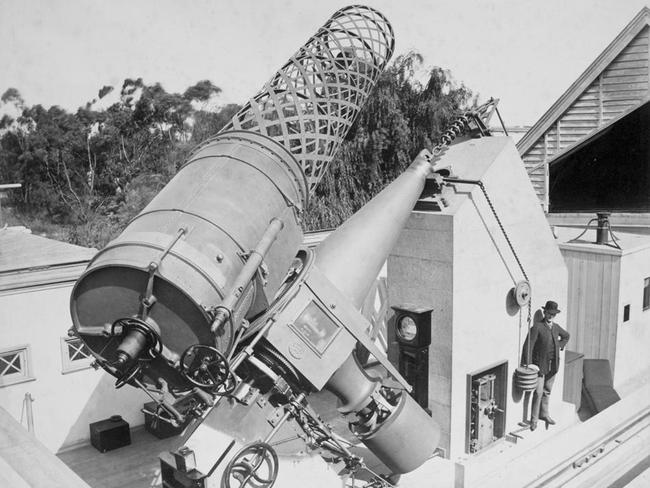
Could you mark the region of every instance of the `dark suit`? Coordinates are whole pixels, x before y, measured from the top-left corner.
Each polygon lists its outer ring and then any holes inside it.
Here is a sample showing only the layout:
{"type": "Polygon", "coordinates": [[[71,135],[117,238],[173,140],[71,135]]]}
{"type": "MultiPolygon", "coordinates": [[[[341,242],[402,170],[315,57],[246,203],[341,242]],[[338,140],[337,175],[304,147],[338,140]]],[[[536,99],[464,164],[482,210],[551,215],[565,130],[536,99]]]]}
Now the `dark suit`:
{"type": "Polygon", "coordinates": [[[549,398],[556,374],[559,368],[560,356],[558,351],[563,350],[569,339],[570,334],[553,321],[549,327],[542,319],[535,321],[525,342],[522,354],[522,365],[533,364],[539,366],[539,374],[537,387],[533,395],[531,420],[535,422],[540,418],[545,418],[549,416],[548,409],[549,398]],[[528,345],[530,339],[530,357],[528,345]]]}

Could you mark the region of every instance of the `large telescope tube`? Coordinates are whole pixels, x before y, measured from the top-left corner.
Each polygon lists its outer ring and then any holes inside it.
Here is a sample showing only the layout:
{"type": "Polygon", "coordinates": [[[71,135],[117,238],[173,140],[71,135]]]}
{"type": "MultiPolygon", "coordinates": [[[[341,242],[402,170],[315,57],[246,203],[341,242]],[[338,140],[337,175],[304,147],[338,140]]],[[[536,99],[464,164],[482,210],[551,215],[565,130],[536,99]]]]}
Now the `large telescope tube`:
{"type": "Polygon", "coordinates": [[[172,392],[186,390],[190,386],[178,370],[185,351],[197,344],[214,346],[225,355],[242,320],[253,318],[264,311],[275,294],[302,241],[300,217],[307,204],[309,194],[323,174],[393,51],[393,31],[383,15],[368,7],[354,6],[341,9],[280,69],[217,136],[197,147],[181,170],[119,236],[98,253],[75,286],[70,301],[74,332],[81,337],[105,368],[125,383],[142,371],[144,380],[164,380],[172,392]],[[260,270],[242,285],[247,260],[261,258],[260,270]],[[230,310],[223,311],[224,300],[230,310]]]}
{"type": "MultiPolygon", "coordinates": [[[[431,154],[424,149],[406,171],[328,237],[318,248],[315,264],[332,283],[359,309],[369,289],[401,234],[415,204],[422,192],[426,178],[434,169],[431,163],[431,154]]],[[[396,473],[406,473],[418,467],[431,456],[438,445],[440,430],[436,422],[404,391],[394,398],[391,391],[377,388],[378,379],[369,377],[361,368],[352,353],[328,381],[326,387],[338,397],[341,403],[340,411],[347,414],[354,412],[358,419],[349,426],[377,456],[396,473]]]]}

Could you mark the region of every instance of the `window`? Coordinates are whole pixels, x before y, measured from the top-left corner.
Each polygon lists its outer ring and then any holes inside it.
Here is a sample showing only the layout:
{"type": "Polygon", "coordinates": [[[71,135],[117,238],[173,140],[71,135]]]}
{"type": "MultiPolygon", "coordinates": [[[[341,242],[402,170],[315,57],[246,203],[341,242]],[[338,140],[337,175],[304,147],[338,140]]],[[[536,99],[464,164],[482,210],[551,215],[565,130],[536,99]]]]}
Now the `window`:
{"type": "Polygon", "coordinates": [[[61,337],[62,372],[63,374],[89,368],[93,360],[93,357],[89,350],[81,339],[74,337],[61,337]]]}
{"type": "Polygon", "coordinates": [[[629,320],[630,316],[630,305],[628,304],[624,306],[624,308],[623,321],[625,322],[629,320]]]}
{"type": "Polygon", "coordinates": [[[30,367],[31,359],[29,346],[25,345],[9,349],[0,350],[0,388],[9,385],[29,381],[35,379],[31,374],[30,367]]]}
{"type": "Polygon", "coordinates": [[[645,278],[644,282],[643,297],[643,310],[646,310],[650,308],[650,277],[646,278],[645,278]]]}

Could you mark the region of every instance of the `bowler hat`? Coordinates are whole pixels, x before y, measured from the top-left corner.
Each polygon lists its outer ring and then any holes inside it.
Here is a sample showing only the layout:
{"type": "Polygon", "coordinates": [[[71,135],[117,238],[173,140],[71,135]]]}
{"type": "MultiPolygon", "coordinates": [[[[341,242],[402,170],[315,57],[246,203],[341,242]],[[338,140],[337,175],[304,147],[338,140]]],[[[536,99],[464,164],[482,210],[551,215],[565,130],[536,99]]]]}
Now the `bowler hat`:
{"type": "Polygon", "coordinates": [[[550,313],[557,314],[561,312],[558,308],[558,304],[554,301],[547,301],[545,305],[545,306],[542,307],[544,311],[550,313]]]}

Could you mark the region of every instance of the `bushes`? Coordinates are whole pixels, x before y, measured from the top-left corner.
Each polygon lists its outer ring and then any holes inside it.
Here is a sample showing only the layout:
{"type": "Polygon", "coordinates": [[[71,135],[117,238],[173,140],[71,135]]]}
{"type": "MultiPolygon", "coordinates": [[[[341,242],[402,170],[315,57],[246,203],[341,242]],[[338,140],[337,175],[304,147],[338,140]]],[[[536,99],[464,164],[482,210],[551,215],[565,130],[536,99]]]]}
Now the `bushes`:
{"type": "MultiPolygon", "coordinates": [[[[53,234],[52,223],[61,227],[54,233],[75,244],[100,248],[120,232],[176,172],[192,147],[218,132],[240,107],[231,104],[212,111],[201,110],[221,90],[205,79],[181,94],[167,93],[160,84],[147,85],[139,78],[125,80],[120,93],[105,86],[99,92],[99,98],[119,96],[107,109],[94,109],[97,99],[72,114],[58,107],[26,106],[16,89],[1,99],[5,103],[14,103],[21,114],[17,119],[3,118],[0,122],[0,182],[22,182],[22,190],[11,192],[10,197],[27,225],[53,234]]],[[[382,75],[313,196],[304,217],[305,230],[337,227],[405,169],[419,151],[436,140],[453,117],[470,103],[472,94],[465,86],[456,84],[448,72],[439,68],[432,69],[425,84],[418,82],[416,74],[422,67],[422,57],[414,52],[396,59],[382,75]]]]}

